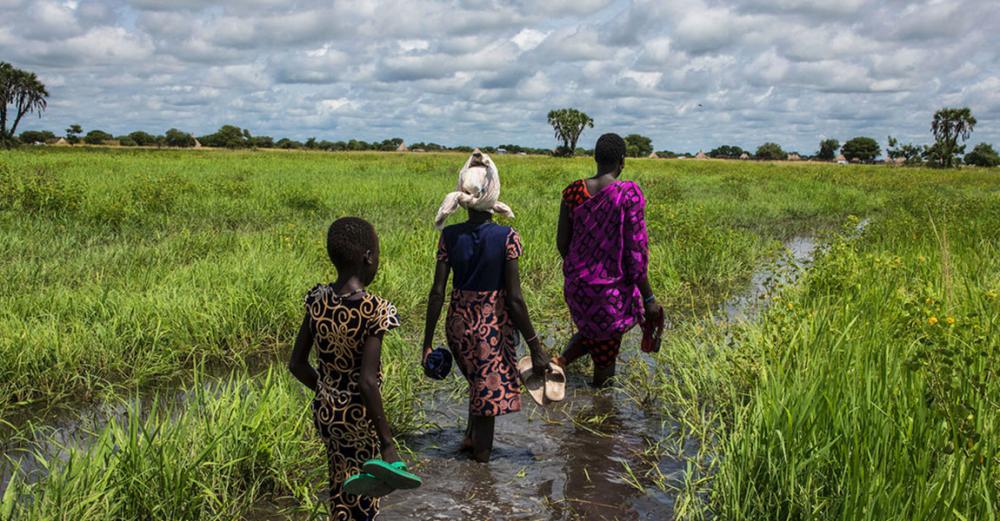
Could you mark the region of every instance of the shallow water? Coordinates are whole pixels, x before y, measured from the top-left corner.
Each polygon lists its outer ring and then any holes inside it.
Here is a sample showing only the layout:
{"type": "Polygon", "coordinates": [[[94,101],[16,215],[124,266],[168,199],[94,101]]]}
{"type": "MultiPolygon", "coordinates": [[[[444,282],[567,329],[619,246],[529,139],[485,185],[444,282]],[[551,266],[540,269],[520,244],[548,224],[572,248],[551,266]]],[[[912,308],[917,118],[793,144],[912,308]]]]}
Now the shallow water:
{"type": "MultiPolygon", "coordinates": [[[[497,418],[493,458],[488,464],[474,462],[458,451],[464,436],[467,408],[467,398],[441,391],[429,400],[428,418],[437,427],[404,439],[414,454],[407,457],[413,470],[424,479],[424,485],[416,491],[399,491],[383,499],[383,519],[428,520],[438,519],[659,520],[672,518],[674,498],[667,490],[684,482],[685,458],[698,450],[693,444],[684,447],[680,455],[667,456],[649,449],[672,434],[676,426],[660,416],[640,409],[620,388],[599,390],[591,389],[583,360],[570,368],[566,401],[542,409],[524,394],[522,411],[497,418]]],[[[110,420],[127,421],[128,407],[124,402],[76,407],[35,419],[46,426],[27,439],[0,440],[0,491],[7,487],[14,462],[32,480],[44,477],[44,469],[31,452],[36,451],[51,459],[65,456],[67,446],[84,449],[95,440],[94,433],[110,420]]],[[[785,241],[786,254],[753,274],[745,290],[719,305],[714,319],[728,323],[755,319],[770,301],[769,296],[777,287],[793,284],[815,256],[820,242],[812,235],[800,235],[785,241]]],[[[639,356],[648,368],[656,370],[653,360],[637,350],[639,332],[629,333],[619,368],[627,366],[629,357],[639,356]]],[[[172,405],[183,404],[187,394],[176,390],[159,393],[162,405],[165,395],[172,405]]],[[[545,334],[553,351],[553,339],[562,336],[554,330],[545,334]]],[[[145,400],[139,409],[148,415],[153,404],[145,400]]],[[[868,221],[861,221],[859,233],[868,221]]],[[[455,371],[450,378],[461,378],[455,371]]]]}
{"type": "Polygon", "coordinates": [[[468,401],[464,397],[436,396],[431,419],[442,427],[405,440],[416,455],[410,464],[425,482],[419,490],[396,492],[383,500],[384,518],[411,520],[439,519],[660,520],[672,517],[673,497],[652,485],[650,478],[638,478],[645,491],[626,483],[626,462],[637,476],[646,476],[656,464],[659,474],[671,481],[683,480],[684,460],[642,456],[652,445],[669,434],[673,426],[635,407],[619,389],[593,390],[581,375],[570,375],[566,400],[542,409],[524,394],[522,411],[497,418],[493,459],[487,464],[474,462],[458,451],[464,435],[468,401]]]}

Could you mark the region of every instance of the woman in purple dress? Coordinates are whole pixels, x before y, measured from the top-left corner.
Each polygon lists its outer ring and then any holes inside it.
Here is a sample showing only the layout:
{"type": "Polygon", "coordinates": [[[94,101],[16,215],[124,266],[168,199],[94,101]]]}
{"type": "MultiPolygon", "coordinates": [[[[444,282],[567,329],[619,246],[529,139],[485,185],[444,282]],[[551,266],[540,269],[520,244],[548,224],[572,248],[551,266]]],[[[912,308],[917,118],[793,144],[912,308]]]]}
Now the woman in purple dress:
{"type": "Polygon", "coordinates": [[[563,192],[557,235],[557,246],[563,259],[564,295],[578,332],[572,337],[565,351],[555,362],[564,367],[585,354],[590,354],[594,365],[593,385],[602,386],[613,376],[623,335],[643,319],[653,321],[662,311],[654,296],[647,277],[648,257],[648,240],[644,216],[645,198],[635,182],[617,180],[624,167],[626,144],[618,134],[603,134],[595,146],[596,175],[570,184],[563,192]]]}

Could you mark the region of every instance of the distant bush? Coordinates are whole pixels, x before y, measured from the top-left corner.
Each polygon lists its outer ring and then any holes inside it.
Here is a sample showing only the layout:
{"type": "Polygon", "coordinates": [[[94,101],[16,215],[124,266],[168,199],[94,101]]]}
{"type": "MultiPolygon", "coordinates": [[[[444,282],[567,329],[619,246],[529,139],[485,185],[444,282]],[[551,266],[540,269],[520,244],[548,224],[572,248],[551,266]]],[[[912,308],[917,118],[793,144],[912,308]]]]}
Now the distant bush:
{"type": "Polygon", "coordinates": [[[865,162],[874,160],[880,153],[880,147],[877,141],[873,138],[860,136],[853,138],[846,142],[842,148],[842,152],[847,160],[857,160],[865,162]]]}
{"type": "Polygon", "coordinates": [[[87,133],[83,139],[86,144],[95,145],[100,145],[105,143],[105,142],[113,140],[113,136],[106,132],[99,130],[92,130],[87,133]]]}
{"type": "Polygon", "coordinates": [[[840,147],[839,140],[830,138],[831,139],[825,139],[820,142],[819,150],[816,155],[817,159],[825,161],[832,161],[835,157],[837,151],[840,147]]]}
{"type": "Polygon", "coordinates": [[[755,154],[755,158],[762,160],[783,160],[788,156],[778,144],[772,142],[768,142],[759,146],[755,154]]]}
{"type": "Polygon", "coordinates": [[[169,147],[174,147],[187,148],[195,146],[195,138],[190,134],[179,130],[175,128],[168,129],[164,136],[164,144],[169,147]]]}
{"type": "Polygon", "coordinates": [[[116,139],[120,146],[127,147],[132,147],[137,146],[137,143],[131,138],[127,136],[121,136],[116,139]]]}
{"type": "Polygon", "coordinates": [[[965,155],[964,162],[969,165],[985,167],[993,167],[1000,166],[1000,156],[994,148],[989,143],[980,143],[974,147],[972,151],[965,155]]]}
{"type": "Polygon", "coordinates": [[[56,135],[50,131],[25,131],[20,134],[20,142],[24,144],[45,143],[57,140],[56,135]]]}
{"type": "Polygon", "coordinates": [[[136,131],[129,134],[128,137],[137,146],[155,146],[157,143],[157,137],[143,131],[136,131]]]}
{"type": "Polygon", "coordinates": [[[653,151],[653,147],[651,138],[637,134],[630,134],[625,137],[627,155],[630,157],[648,157],[653,151]]]}
{"type": "Polygon", "coordinates": [[[735,159],[739,159],[746,151],[739,146],[731,145],[724,145],[711,150],[707,155],[712,158],[735,159]]]}

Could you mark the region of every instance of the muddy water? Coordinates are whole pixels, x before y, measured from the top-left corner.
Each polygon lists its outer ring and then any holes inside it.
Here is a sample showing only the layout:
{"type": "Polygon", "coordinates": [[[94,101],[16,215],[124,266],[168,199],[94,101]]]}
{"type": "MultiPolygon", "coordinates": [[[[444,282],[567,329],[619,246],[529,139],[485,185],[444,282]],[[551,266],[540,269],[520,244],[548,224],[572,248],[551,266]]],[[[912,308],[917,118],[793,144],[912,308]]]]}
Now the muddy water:
{"type": "Polygon", "coordinates": [[[467,400],[460,396],[437,396],[432,417],[441,427],[405,440],[416,455],[411,464],[425,481],[419,490],[395,492],[383,501],[385,519],[416,520],[442,519],[651,520],[670,519],[674,498],[653,485],[646,475],[663,476],[672,482],[682,480],[684,460],[643,456],[651,446],[669,434],[673,426],[635,407],[621,391],[612,389],[594,391],[583,376],[571,374],[565,401],[542,409],[525,394],[522,411],[497,418],[493,458],[489,464],[476,463],[457,451],[466,431],[467,400]],[[644,489],[628,484],[626,463],[644,489]]]}
{"type": "Polygon", "coordinates": [[[753,273],[748,287],[742,292],[723,303],[716,314],[717,319],[727,322],[736,322],[754,319],[768,304],[770,295],[782,286],[794,284],[798,277],[811,263],[820,243],[815,235],[799,235],[791,238],[783,243],[785,251],[770,265],[753,273]]]}
{"type": "MultiPolygon", "coordinates": [[[[425,483],[416,491],[398,491],[383,500],[384,519],[419,520],[445,519],[660,520],[672,518],[674,497],[667,490],[684,482],[685,455],[693,454],[698,447],[687,447],[681,457],[666,457],[649,450],[676,428],[663,418],[638,408],[620,388],[594,390],[588,385],[587,364],[580,362],[570,369],[566,401],[542,409],[524,394],[522,411],[497,419],[493,458],[489,464],[474,463],[458,450],[464,435],[468,402],[462,393],[437,392],[427,407],[430,421],[438,427],[404,440],[414,454],[406,458],[425,483]]],[[[94,441],[94,433],[111,419],[126,420],[127,406],[103,404],[77,409],[74,413],[45,419],[46,427],[27,440],[0,440],[0,490],[5,489],[12,467],[9,459],[35,480],[43,476],[44,469],[29,452],[37,451],[49,458],[65,455],[65,447],[85,448],[94,441]]],[[[753,274],[747,288],[719,306],[714,319],[729,324],[755,318],[769,301],[769,294],[782,285],[793,284],[817,252],[818,242],[814,236],[802,234],[785,242],[786,254],[753,274]]],[[[620,368],[628,365],[629,357],[638,357],[655,371],[654,360],[638,351],[638,331],[628,334],[620,368]]],[[[184,393],[161,393],[182,404],[184,393]]],[[[548,348],[555,351],[554,338],[563,335],[549,335],[548,348]]],[[[149,403],[140,408],[148,412],[149,403]]]]}

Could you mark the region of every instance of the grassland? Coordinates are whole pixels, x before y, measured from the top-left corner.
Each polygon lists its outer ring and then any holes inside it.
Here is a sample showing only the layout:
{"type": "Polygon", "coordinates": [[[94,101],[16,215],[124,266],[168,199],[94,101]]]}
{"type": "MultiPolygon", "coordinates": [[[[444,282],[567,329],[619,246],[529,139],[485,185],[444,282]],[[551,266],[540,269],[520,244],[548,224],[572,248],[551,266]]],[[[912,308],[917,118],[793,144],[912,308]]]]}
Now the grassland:
{"type": "MultiPolygon", "coordinates": [[[[149,415],[132,414],[101,429],[96,445],[51,462],[49,475],[36,485],[17,478],[0,498],[0,518],[231,518],[253,512],[264,498],[289,498],[288,506],[307,512],[322,511],[315,496],[324,472],[320,448],[310,437],[306,394],[282,372],[252,377],[244,368],[286,350],[300,318],[302,295],[315,283],[333,279],[322,241],[326,225],[338,215],[361,215],[374,223],[382,239],[383,268],[372,288],[400,306],[405,326],[388,340],[385,364],[388,409],[397,431],[409,433],[422,425],[420,407],[426,388],[414,361],[436,238],[430,221],[463,158],[453,155],[70,150],[0,152],[0,277],[0,395],[9,397],[0,407],[12,439],[30,430],[19,418],[45,409],[150,392],[149,388],[185,384],[194,398],[180,406],[163,405],[149,415]],[[218,389],[191,383],[204,365],[236,369],[218,389]]],[[[1000,386],[994,365],[1000,343],[1000,172],[986,170],[938,171],[876,167],[641,160],[629,161],[625,176],[639,181],[648,196],[654,287],[678,323],[650,370],[625,372],[620,386],[686,427],[682,432],[703,442],[679,498],[680,516],[733,519],[995,519],[1000,492],[1000,386]],[[702,315],[744,283],[754,268],[777,254],[778,240],[805,230],[853,229],[856,215],[872,219],[864,233],[832,233],[828,247],[800,282],[778,293],[775,304],[758,320],[724,328],[702,315]]],[[[528,303],[535,320],[562,337],[569,334],[553,237],[560,187],[591,172],[591,161],[501,156],[503,199],[513,207],[526,248],[522,270],[528,303]]]]}

